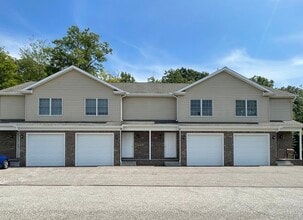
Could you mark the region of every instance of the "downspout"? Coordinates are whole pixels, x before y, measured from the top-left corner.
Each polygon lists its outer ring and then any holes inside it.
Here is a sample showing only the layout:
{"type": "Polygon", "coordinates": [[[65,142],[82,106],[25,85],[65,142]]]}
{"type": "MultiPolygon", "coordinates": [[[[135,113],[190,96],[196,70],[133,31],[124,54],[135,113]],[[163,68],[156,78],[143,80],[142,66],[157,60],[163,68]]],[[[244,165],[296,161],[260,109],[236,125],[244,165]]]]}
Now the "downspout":
{"type": "Polygon", "coordinates": [[[299,155],[299,159],[302,160],[302,128],[300,128],[299,135],[299,152],[300,150],[299,155]]]}
{"type": "Polygon", "coordinates": [[[119,132],[120,134],[120,155],[119,153],[120,157],[120,167],[122,164],[122,125],[119,132]]]}
{"type": "Polygon", "coordinates": [[[123,98],[126,97],[126,93],[125,95],[121,95],[120,108],[120,120],[122,123],[123,119],[123,98]]]}
{"type": "Polygon", "coordinates": [[[119,132],[120,134],[120,165],[122,165],[122,134],[123,124],[122,126],[123,118],[123,98],[127,95],[126,94],[119,96],[121,97],[120,106],[120,119],[121,127],[119,132]]]}

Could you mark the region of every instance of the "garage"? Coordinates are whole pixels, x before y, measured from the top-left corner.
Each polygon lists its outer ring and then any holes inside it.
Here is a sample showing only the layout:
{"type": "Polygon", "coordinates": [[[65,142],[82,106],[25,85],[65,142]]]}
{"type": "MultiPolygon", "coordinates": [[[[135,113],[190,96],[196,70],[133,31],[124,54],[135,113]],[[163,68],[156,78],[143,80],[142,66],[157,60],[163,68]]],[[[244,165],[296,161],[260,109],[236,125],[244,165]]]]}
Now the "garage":
{"type": "Polygon", "coordinates": [[[212,133],[208,134],[208,133],[203,134],[199,133],[187,133],[187,166],[224,166],[224,135],[220,133],[212,133]]]}
{"type": "Polygon", "coordinates": [[[83,133],[76,133],[75,162],[75,166],[95,166],[110,165],[114,165],[114,133],[89,133],[91,134],[83,133]]]}
{"type": "Polygon", "coordinates": [[[270,147],[269,134],[234,134],[234,165],[237,166],[259,166],[270,165],[270,147]]]}
{"type": "Polygon", "coordinates": [[[61,133],[27,133],[26,138],[26,166],[65,166],[65,134],[61,133]]]}

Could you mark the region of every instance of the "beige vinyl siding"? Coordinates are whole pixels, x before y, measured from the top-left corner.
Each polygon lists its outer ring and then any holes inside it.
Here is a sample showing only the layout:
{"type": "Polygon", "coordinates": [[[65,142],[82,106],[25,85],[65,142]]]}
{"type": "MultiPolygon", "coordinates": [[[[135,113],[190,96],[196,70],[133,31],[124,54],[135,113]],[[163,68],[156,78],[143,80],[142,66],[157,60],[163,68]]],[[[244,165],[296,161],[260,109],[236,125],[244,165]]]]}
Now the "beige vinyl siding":
{"type": "Polygon", "coordinates": [[[25,117],[25,97],[23,96],[0,96],[0,119],[24,119],[25,117]]]}
{"type": "Polygon", "coordinates": [[[270,99],[270,120],[284,120],[282,121],[292,120],[292,99],[270,99]]]}
{"type": "Polygon", "coordinates": [[[165,97],[124,97],[123,100],[123,120],[176,120],[176,99],[172,97],[173,98],[165,97]]]}
{"type": "Polygon", "coordinates": [[[263,92],[234,77],[227,73],[223,72],[189,89],[184,96],[178,97],[178,121],[181,122],[269,122],[269,98],[262,96],[263,92]],[[199,116],[190,116],[190,99],[208,99],[213,100],[213,116],[207,116],[203,117],[199,116]],[[236,100],[242,100],[240,99],[257,100],[257,117],[238,117],[235,113],[235,104],[236,100]]]}
{"type": "Polygon", "coordinates": [[[88,121],[95,122],[120,121],[121,115],[121,95],[113,95],[113,89],[106,86],[74,70],[73,70],[34,89],[32,94],[26,96],[26,120],[29,121],[88,121]],[[39,98],[62,98],[62,103],[63,107],[62,112],[62,116],[39,116],[39,98]],[[85,116],[85,98],[95,98],[108,99],[108,116],[85,116]]]}

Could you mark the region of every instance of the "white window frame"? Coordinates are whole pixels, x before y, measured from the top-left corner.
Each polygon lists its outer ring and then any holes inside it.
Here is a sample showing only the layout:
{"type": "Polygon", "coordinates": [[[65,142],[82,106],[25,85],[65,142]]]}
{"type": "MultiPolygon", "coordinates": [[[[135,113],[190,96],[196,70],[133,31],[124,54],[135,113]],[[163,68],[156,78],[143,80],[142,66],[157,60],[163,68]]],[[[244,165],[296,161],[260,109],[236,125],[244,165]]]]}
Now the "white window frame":
{"type": "Polygon", "coordinates": [[[100,117],[105,116],[105,117],[109,115],[109,99],[107,98],[85,98],[84,101],[84,115],[87,116],[91,116],[95,117],[98,116],[100,117]],[[88,115],[86,112],[86,100],[87,100],[90,99],[95,100],[96,106],[96,114],[94,115],[88,115]],[[106,100],[107,100],[107,114],[101,115],[98,114],[98,100],[103,100],[101,99],[106,100]]]}
{"type": "Polygon", "coordinates": [[[258,107],[258,100],[256,99],[236,99],[234,103],[235,105],[235,116],[237,117],[258,117],[258,112],[259,112],[258,107]],[[256,101],[256,112],[257,110],[256,114],[257,113],[255,116],[248,116],[247,105],[247,101],[256,101]],[[237,116],[236,101],[245,101],[245,116],[244,115],[242,116],[237,116]]]}
{"type": "Polygon", "coordinates": [[[56,98],[52,97],[54,98],[44,97],[39,97],[38,100],[38,115],[41,116],[50,116],[54,117],[59,116],[63,116],[63,99],[61,98],[56,98]],[[52,112],[52,99],[60,99],[61,101],[61,114],[53,115],[52,112]],[[49,101],[49,114],[40,114],[40,99],[48,99],[49,101]]]}
{"type": "Polygon", "coordinates": [[[209,99],[205,98],[206,99],[190,99],[189,106],[189,116],[192,117],[214,117],[214,101],[213,99],[209,99]],[[199,115],[191,115],[191,101],[193,100],[199,100],[200,102],[200,110],[201,114],[199,115]],[[212,115],[203,115],[203,100],[210,100],[212,103],[212,115]]]}

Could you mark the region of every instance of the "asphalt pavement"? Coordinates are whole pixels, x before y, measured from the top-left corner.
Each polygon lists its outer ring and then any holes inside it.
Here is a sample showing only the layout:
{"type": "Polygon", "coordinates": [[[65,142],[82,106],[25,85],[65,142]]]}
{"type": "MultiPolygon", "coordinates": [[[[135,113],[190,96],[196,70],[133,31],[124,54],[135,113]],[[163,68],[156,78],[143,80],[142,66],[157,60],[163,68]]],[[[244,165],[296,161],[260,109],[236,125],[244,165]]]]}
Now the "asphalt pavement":
{"type": "Polygon", "coordinates": [[[0,171],[0,219],[303,219],[303,167],[293,167],[211,167],[207,168],[179,167],[106,167],[84,168],[13,168],[0,171]]]}

